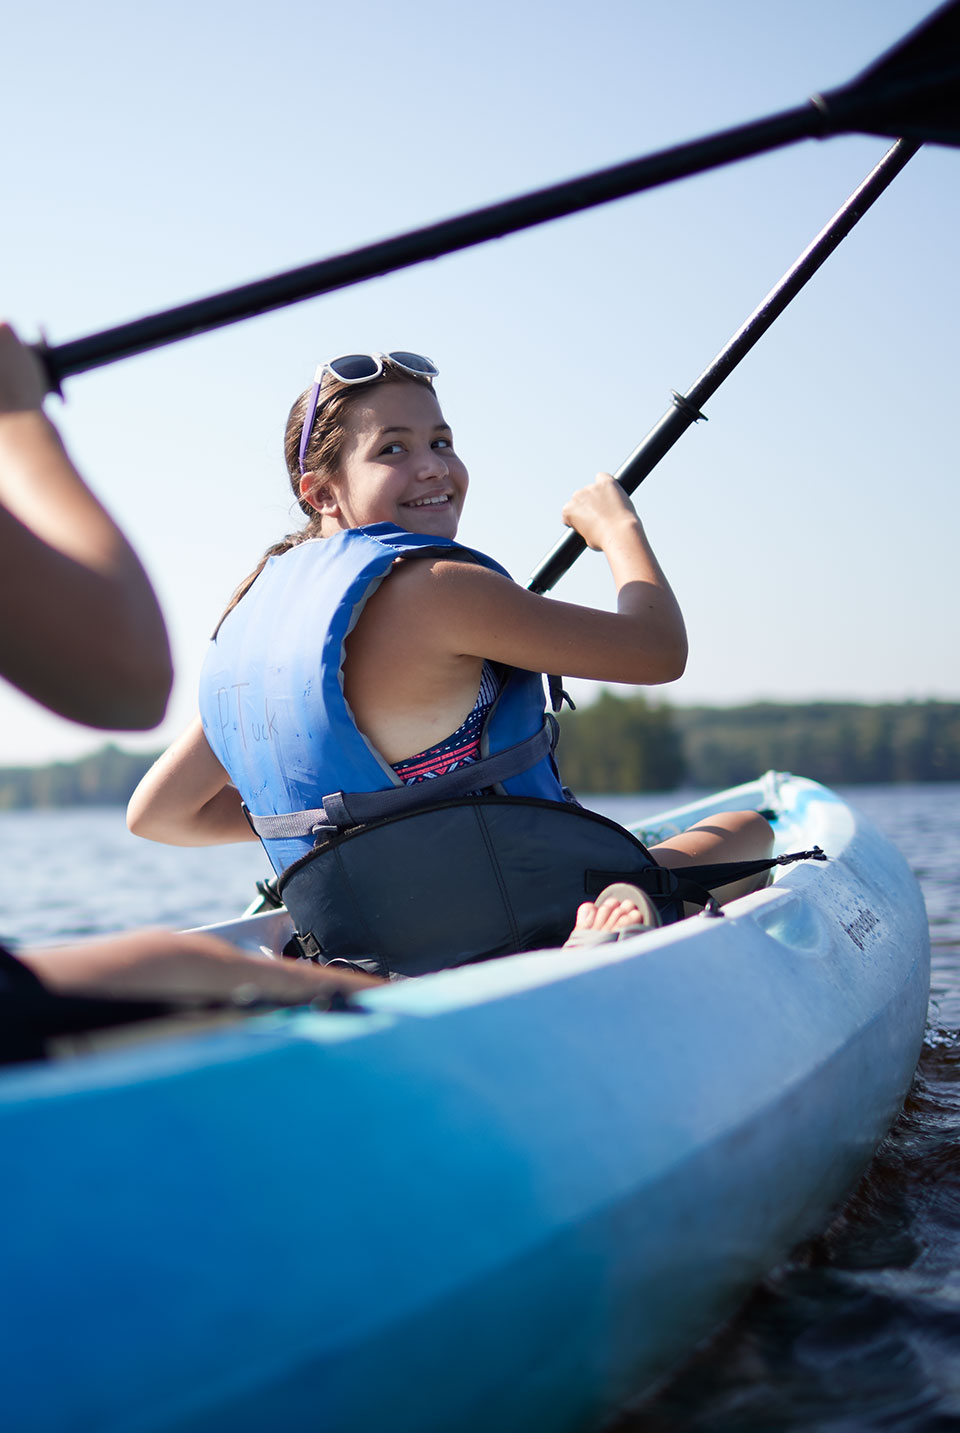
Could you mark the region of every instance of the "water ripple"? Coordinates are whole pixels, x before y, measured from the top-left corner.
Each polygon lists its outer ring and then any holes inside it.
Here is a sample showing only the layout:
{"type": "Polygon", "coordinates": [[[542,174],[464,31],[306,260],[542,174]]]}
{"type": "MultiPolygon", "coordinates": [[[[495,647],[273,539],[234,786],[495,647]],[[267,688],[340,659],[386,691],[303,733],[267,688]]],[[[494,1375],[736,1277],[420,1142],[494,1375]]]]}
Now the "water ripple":
{"type": "Polygon", "coordinates": [[[904,849],[923,887],[934,941],[930,1019],[918,1072],[901,1117],[880,1148],[855,1194],[821,1237],[800,1250],[756,1290],[737,1317],[653,1399],[616,1422],[610,1433],[864,1433],[867,1429],[904,1433],[957,1433],[960,1421],[960,944],[960,786],[851,789],[846,795],[904,849]]]}

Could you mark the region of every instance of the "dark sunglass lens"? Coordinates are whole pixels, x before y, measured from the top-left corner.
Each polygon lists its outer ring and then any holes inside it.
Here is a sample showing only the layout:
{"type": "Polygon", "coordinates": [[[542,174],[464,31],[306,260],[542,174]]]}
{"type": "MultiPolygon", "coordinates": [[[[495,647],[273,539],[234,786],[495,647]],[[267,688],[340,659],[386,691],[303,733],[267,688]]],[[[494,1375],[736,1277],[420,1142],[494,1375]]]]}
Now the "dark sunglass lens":
{"type": "Polygon", "coordinates": [[[379,368],[378,361],[370,355],[360,354],[351,354],[338,357],[329,363],[328,367],[335,377],[347,382],[373,378],[377,375],[379,368]]]}
{"type": "Polygon", "coordinates": [[[432,361],[422,355],[404,351],[393,351],[388,356],[401,365],[415,372],[431,377],[438,376],[439,371],[432,361]]]}

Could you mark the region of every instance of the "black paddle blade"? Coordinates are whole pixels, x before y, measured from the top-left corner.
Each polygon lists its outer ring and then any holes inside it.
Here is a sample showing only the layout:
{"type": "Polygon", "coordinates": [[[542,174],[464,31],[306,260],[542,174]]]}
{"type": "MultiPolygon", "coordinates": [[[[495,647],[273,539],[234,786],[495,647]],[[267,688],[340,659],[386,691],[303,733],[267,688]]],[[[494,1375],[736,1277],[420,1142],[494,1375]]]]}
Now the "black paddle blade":
{"type": "Polygon", "coordinates": [[[848,85],[815,97],[813,102],[824,115],[826,132],[853,130],[895,137],[907,137],[960,147],[960,0],[952,0],[933,13],[925,22],[848,85]]]}

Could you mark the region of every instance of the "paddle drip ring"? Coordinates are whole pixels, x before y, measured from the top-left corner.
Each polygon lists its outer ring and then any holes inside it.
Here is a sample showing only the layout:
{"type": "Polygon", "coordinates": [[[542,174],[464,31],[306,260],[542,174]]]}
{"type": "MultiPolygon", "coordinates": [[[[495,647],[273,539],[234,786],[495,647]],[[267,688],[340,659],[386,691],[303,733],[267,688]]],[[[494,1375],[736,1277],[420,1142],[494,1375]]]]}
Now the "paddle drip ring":
{"type": "Polygon", "coordinates": [[[671,390],[671,395],[674,405],[689,417],[693,422],[704,421],[708,421],[707,417],[689,401],[687,397],[675,390],[671,390]]]}

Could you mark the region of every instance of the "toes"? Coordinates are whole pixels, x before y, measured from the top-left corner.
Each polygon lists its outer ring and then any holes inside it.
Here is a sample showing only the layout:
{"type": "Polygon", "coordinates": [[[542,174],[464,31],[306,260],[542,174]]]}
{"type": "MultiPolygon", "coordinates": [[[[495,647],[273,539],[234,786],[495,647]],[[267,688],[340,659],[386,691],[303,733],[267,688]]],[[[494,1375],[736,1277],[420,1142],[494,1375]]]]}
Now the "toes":
{"type": "Polygon", "coordinates": [[[600,929],[609,930],[616,929],[616,923],[621,903],[613,898],[608,898],[594,908],[598,911],[596,924],[600,929]]]}
{"type": "Polygon", "coordinates": [[[608,898],[598,906],[598,926],[605,930],[615,931],[628,921],[631,912],[636,914],[636,907],[632,902],[620,900],[616,898],[608,898]]]}
{"type": "Polygon", "coordinates": [[[630,900],[622,900],[616,904],[616,910],[612,913],[609,928],[615,930],[623,929],[642,922],[644,917],[634,902],[630,900]]]}
{"type": "Polygon", "coordinates": [[[608,897],[599,903],[587,902],[580,905],[577,911],[575,929],[606,931],[614,931],[644,923],[645,916],[633,900],[608,897]]]}
{"type": "Polygon", "coordinates": [[[575,929],[590,929],[594,927],[598,913],[597,908],[593,901],[582,903],[578,908],[575,923],[575,929]]]}

